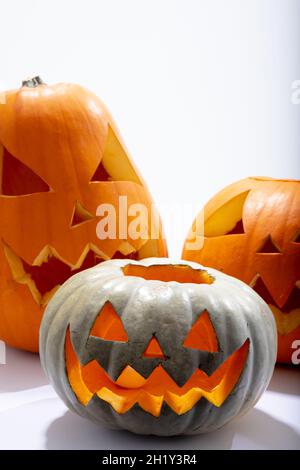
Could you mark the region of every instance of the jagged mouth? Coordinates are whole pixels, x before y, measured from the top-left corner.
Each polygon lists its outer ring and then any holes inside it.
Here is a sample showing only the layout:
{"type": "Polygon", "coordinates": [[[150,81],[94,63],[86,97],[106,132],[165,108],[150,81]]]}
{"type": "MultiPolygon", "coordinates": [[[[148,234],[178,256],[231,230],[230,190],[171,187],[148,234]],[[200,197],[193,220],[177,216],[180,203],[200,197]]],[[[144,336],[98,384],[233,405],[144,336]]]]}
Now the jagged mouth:
{"type": "MultiPolygon", "coordinates": [[[[94,245],[90,243],[86,245],[76,263],[73,265],[64,260],[52,246],[48,245],[44,247],[35,259],[32,265],[28,264],[25,260],[16,254],[9,245],[2,240],[4,250],[11,272],[13,280],[18,283],[27,285],[35,301],[41,306],[45,306],[60,286],[72,276],[77,273],[87,269],[93,267],[103,261],[108,259],[107,255],[100,250],[94,245]]],[[[122,242],[119,247],[119,250],[114,254],[113,258],[121,258],[138,259],[137,251],[133,251],[133,247],[126,242],[122,242]]]]}
{"type": "Polygon", "coordinates": [[[248,356],[250,342],[247,338],[240,348],[235,351],[209,376],[203,371],[196,369],[187,382],[181,388],[177,384],[161,365],[157,366],[146,379],[130,366],[125,366],[115,383],[95,359],[83,366],[80,363],[71,341],[70,328],[67,328],[65,343],[65,356],[67,377],[71,387],[81,405],[87,406],[95,395],[102,400],[110,404],[113,409],[119,414],[123,414],[130,410],[136,403],[145,411],[156,417],[160,417],[163,401],[178,415],[182,415],[194,407],[201,397],[205,397],[208,401],[217,407],[221,406],[235,387],[245,367],[248,356]]]}
{"type": "Polygon", "coordinates": [[[56,291],[65,281],[75,274],[96,265],[104,259],[102,254],[95,247],[88,245],[86,246],[76,264],[72,266],[65,262],[52,247],[47,246],[43,249],[35,260],[33,265],[29,264],[16,254],[8,245],[4,243],[4,251],[9,264],[14,281],[23,284],[27,285],[35,301],[41,306],[45,306],[56,291]]]}

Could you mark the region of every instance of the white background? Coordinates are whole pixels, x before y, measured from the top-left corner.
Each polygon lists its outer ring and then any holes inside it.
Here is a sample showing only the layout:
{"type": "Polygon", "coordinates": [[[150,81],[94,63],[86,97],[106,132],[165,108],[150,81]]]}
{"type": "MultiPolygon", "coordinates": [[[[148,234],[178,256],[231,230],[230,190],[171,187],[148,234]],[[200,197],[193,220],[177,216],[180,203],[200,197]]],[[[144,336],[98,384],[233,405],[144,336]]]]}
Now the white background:
{"type": "Polygon", "coordinates": [[[7,89],[19,87],[23,78],[37,73],[49,84],[61,81],[77,82],[89,88],[101,97],[113,114],[131,154],[148,184],[156,203],[163,206],[165,226],[171,254],[179,257],[186,233],[193,218],[207,200],[224,186],[245,176],[262,175],[275,177],[300,178],[300,104],[296,105],[291,102],[293,81],[300,80],[300,0],[178,0],[0,0],[0,88],[7,89]],[[186,221],[182,220],[182,208],[185,203],[191,209],[186,221]]]}
{"type": "MultiPolygon", "coordinates": [[[[300,178],[300,104],[292,104],[292,86],[295,80],[300,80],[300,0],[206,0],[25,0],[0,0],[0,90],[17,88],[28,75],[39,74],[49,84],[61,81],[77,82],[91,89],[104,100],[114,116],[134,160],[148,184],[156,202],[162,208],[171,256],[179,256],[185,235],[195,214],[214,193],[230,182],[251,175],[263,175],[284,178],[300,178]],[[183,221],[184,206],[190,209],[183,221]]],[[[300,448],[300,390],[299,373],[286,369],[278,370],[269,391],[263,397],[255,409],[241,420],[212,435],[188,440],[167,440],[137,438],[128,434],[107,432],[67,412],[42,375],[37,358],[28,354],[9,351],[7,365],[0,368],[0,447],[47,448],[101,447],[158,448],[199,447],[300,448]]]]}

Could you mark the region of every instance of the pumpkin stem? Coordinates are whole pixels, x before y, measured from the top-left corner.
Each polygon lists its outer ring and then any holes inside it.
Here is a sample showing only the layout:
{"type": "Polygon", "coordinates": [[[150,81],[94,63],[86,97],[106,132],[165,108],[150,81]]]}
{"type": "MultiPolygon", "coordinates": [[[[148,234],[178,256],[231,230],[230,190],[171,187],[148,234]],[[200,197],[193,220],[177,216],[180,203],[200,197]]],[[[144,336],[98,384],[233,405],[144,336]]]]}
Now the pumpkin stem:
{"type": "Polygon", "coordinates": [[[37,87],[40,85],[44,84],[43,80],[39,77],[41,76],[33,76],[35,77],[31,77],[23,81],[22,82],[22,87],[26,87],[33,88],[37,87]]]}

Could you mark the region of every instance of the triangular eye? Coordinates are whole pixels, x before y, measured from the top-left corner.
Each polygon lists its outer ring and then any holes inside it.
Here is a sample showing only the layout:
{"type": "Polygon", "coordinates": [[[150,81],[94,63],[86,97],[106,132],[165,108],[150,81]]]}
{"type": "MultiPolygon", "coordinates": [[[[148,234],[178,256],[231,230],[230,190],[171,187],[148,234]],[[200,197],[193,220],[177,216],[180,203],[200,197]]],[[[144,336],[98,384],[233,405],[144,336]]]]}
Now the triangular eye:
{"type": "Polygon", "coordinates": [[[218,343],[215,331],[211,322],[208,312],[204,310],[192,327],[187,336],[183,344],[184,347],[189,348],[211,352],[218,352],[218,343]]]}
{"type": "Polygon", "coordinates": [[[101,161],[98,166],[93,176],[92,175],[91,181],[99,181],[97,182],[104,181],[110,181],[111,179],[111,178],[104,167],[102,161],[101,161]]]}
{"type": "Polygon", "coordinates": [[[276,247],[272,239],[271,235],[269,235],[264,242],[262,246],[262,247],[256,252],[261,254],[266,253],[280,253],[279,249],[276,247]]]}
{"type": "Polygon", "coordinates": [[[102,159],[92,177],[90,182],[113,181],[131,181],[140,184],[140,180],[135,171],[126,152],[117,135],[111,126],[112,125],[108,125],[107,135],[102,159]]]}
{"type": "Polygon", "coordinates": [[[15,196],[26,195],[43,192],[48,192],[50,189],[48,185],[32,170],[8,152],[7,149],[3,148],[3,152],[2,159],[0,153],[0,175],[2,175],[0,183],[0,194],[8,196],[15,196]]]}
{"type": "Polygon", "coordinates": [[[240,219],[236,224],[233,229],[228,232],[227,231],[227,235],[242,234],[246,233],[245,232],[242,219],[240,219]]]}
{"type": "Polygon", "coordinates": [[[205,220],[204,231],[204,237],[215,237],[227,235],[243,234],[245,233],[243,221],[244,206],[249,193],[249,191],[246,191],[240,194],[239,194],[220,207],[205,220]]]}
{"type": "Polygon", "coordinates": [[[90,332],[90,335],[100,338],[104,340],[111,341],[128,342],[128,337],[123,325],[121,319],[110,302],[106,302],[98,315],[90,332]]]}

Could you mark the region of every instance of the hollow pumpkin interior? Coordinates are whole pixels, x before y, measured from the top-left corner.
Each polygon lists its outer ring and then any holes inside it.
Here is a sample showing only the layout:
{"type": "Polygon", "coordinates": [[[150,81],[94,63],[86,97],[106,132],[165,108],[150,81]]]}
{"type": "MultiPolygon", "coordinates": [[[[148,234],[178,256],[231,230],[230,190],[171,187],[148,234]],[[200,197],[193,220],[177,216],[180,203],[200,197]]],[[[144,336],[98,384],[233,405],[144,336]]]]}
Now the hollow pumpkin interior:
{"type": "Polygon", "coordinates": [[[211,284],[214,282],[214,279],[207,271],[199,269],[194,269],[186,265],[159,265],[145,266],[132,264],[128,264],[122,268],[123,274],[126,276],[132,276],[144,278],[146,280],[157,280],[165,282],[169,282],[174,281],[180,283],[211,284]]]}

